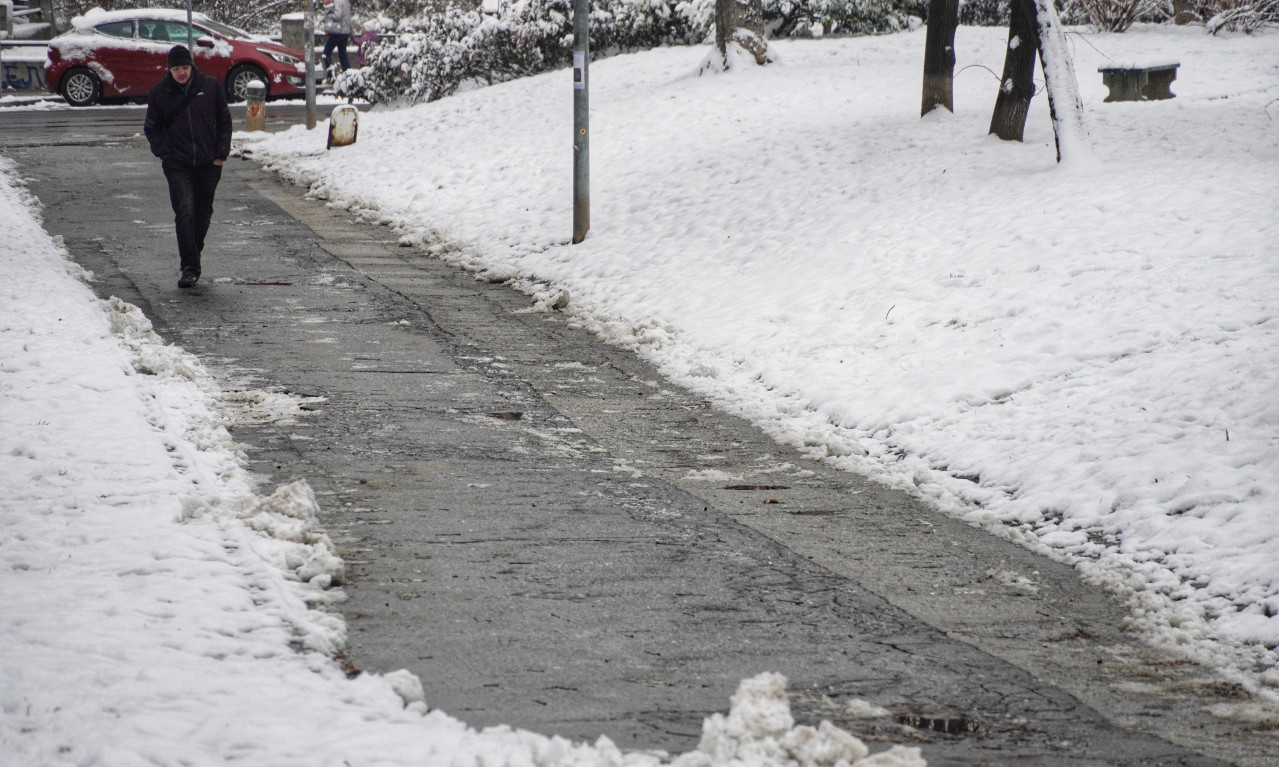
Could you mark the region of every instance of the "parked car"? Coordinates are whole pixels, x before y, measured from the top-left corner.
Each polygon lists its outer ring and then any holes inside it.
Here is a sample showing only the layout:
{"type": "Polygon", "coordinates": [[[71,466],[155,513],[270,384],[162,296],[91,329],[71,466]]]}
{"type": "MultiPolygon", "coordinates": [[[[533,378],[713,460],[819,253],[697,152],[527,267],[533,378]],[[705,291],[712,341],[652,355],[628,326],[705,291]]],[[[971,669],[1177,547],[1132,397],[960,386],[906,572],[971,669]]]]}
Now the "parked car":
{"type": "MultiPolygon", "coordinates": [[[[187,11],[166,9],[137,9],[117,11],[93,10],[73,20],[73,29],[49,42],[45,73],[47,90],[61,95],[71,106],[89,106],[104,98],[144,98],[165,75],[168,51],[176,44],[188,45],[187,11]]],[[[248,84],[257,79],[266,84],[268,99],[304,93],[303,52],[213,20],[197,12],[192,17],[193,52],[196,68],[224,83],[229,102],[243,101],[248,84]]]]}

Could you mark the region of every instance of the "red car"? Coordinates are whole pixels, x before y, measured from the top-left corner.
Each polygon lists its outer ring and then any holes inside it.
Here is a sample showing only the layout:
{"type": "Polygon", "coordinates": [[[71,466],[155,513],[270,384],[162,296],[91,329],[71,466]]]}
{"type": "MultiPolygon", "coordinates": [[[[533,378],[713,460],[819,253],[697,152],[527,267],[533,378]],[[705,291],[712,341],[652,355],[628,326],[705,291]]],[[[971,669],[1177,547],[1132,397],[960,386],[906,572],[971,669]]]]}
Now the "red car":
{"type": "MultiPolygon", "coordinates": [[[[176,44],[188,45],[187,14],[185,10],[149,9],[110,11],[95,9],[73,20],[73,30],[50,40],[45,68],[47,90],[60,94],[71,106],[89,106],[105,97],[146,98],[151,88],[165,76],[168,51],[176,44]]],[[[202,13],[192,15],[193,52],[196,68],[224,83],[230,103],[244,99],[247,85],[255,79],[266,83],[268,99],[304,93],[303,52],[212,20],[202,13]]]]}

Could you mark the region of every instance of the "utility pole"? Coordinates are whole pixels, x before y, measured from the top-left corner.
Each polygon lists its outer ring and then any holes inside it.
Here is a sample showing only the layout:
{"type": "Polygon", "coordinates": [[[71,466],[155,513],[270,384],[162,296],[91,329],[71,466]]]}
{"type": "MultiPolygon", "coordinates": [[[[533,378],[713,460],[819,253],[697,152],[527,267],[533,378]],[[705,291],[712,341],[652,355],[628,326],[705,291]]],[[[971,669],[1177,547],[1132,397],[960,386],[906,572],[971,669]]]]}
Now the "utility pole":
{"type": "Polygon", "coordinates": [[[303,47],[305,66],[305,84],[306,126],[308,130],[313,130],[317,125],[316,106],[314,52],[314,26],[313,9],[311,0],[302,0],[302,4],[304,16],[303,47]]]}
{"type": "Polygon", "coordinates": [[[589,171],[589,148],[588,125],[589,119],[587,77],[589,53],[589,0],[574,0],[574,40],[573,63],[574,113],[574,193],[573,244],[578,244],[584,240],[590,227],[589,171]]]}

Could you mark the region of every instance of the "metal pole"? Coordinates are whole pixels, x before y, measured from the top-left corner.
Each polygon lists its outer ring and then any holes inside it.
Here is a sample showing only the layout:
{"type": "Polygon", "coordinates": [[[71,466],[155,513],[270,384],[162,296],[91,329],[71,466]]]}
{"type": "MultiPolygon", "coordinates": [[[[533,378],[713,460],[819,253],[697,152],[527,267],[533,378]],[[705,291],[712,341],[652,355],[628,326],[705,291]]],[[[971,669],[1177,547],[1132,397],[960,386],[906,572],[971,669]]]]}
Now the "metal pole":
{"type": "Polygon", "coordinates": [[[304,32],[303,49],[305,65],[305,91],[306,113],[306,126],[308,130],[314,129],[317,123],[316,108],[314,52],[314,23],[311,0],[301,0],[304,14],[304,32]]]}
{"type": "Polygon", "coordinates": [[[589,53],[589,0],[574,0],[574,40],[573,63],[574,113],[574,192],[573,243],[577,244],[584,240],[590,227],[589,171],[589,148],[588,125],[589,119],[587,78],[589,53]]]}
{"type": "Polygon", "coordinates": [[[193,0],[187,0],[186,6],[187,12],[187,26],[188,48],[192,53],[194,59],[194,47],[192,21],[193,9],[193,0]]]}

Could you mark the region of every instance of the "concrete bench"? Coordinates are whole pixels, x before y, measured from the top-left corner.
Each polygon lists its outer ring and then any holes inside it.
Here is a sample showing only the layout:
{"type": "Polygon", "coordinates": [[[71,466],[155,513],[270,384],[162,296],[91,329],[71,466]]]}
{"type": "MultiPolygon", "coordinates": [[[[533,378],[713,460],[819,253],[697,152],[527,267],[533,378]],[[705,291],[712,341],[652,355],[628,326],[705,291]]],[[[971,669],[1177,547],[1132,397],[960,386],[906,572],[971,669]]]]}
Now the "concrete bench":
{"type": "Polygon", "coordinates": [[[1151,64],[1110,64],[1097,67],[1109,92],[1104,102],[1155,100],[1170,99],[1176,97],[1170,90],[1171,83],[1175,80],[1179,62],[1151,64]]]}

